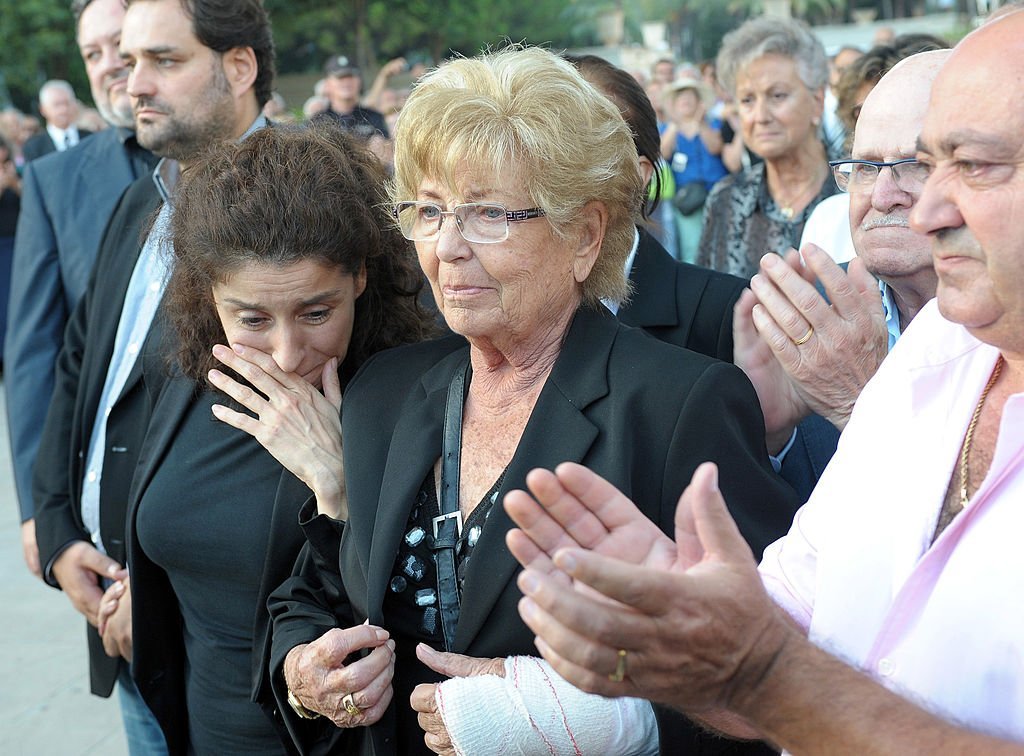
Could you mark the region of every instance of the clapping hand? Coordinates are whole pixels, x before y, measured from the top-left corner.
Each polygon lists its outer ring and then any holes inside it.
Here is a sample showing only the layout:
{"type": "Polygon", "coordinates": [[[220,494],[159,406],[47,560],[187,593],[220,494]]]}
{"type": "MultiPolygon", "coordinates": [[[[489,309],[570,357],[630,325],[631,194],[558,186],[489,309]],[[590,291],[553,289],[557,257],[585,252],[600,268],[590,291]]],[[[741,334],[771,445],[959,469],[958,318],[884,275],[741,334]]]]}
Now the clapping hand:
{"type": "Polygon", "coordinates": [[[790,629],[762,587],[751,552],[730,516],[717,486],[717,468],[709,463],[700,466],[680,500],[676,515],[676,544],[651,524],[644,526],[638,509],[598,475],[576,465],[561,465],[554,474],[532,471],[526,482],[537,502],[530,506],[526,493],[506,496],[506,510],[522,529],[508,534],[508,545],[524,567],[518,582],[525,595],[519,606],[523,620],[537,634],[536,644],[542,655],[562,676],[585,691],[611,696],[636,695],[692,712],[728,705],[731,694],[747,677],[760,674],[790,629]],[[577,589],[580,584],[601,597],[577,589]]]}

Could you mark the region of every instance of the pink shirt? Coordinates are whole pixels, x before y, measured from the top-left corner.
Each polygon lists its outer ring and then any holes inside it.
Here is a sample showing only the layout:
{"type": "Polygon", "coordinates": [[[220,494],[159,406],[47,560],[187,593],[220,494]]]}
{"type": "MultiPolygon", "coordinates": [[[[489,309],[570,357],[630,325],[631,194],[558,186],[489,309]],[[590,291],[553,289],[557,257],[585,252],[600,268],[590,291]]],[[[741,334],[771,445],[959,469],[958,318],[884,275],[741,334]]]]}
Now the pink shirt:
{"type": "Polygon", "coordinates": [[[999,352],[941,317],[934,300],[920,312],[861,395],[835,455],[807,504],[799,510],[789,533],[766,550],[760,569],[767,590],[808,632],[810,640],[943,717],[995,735],[1024,741],[1024,394],[1013,394],[1004,407],[992,467],[971,501],[931,546],[931,539],[970,418],[999,352]]]}

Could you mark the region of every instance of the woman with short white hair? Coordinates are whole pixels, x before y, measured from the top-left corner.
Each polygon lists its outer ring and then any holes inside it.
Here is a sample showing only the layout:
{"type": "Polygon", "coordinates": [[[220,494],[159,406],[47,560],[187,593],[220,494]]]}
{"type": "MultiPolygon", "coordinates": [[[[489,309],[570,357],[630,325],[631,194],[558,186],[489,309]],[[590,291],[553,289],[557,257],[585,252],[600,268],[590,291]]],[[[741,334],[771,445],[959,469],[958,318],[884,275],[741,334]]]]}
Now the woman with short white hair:
{"type": "Polygon", "coordinates": [[[717,60],[717,72],[723,87],[734,96],[745,145],[764,160],[718,182],[708,198],[697,264],[747,278],[757,271],[760,258],[769,251],[782,254],[799,243],[803,226],[816,204],[838,191],[830,175],[825,146],[819,136],[828,66],[823,46],[803,23],[793,20],[762,17],[747,22],[724,38],[717,60]]]}
{"type": "Polygon", "coordinates": [[[456,337],[386,352],[368,362],[345,392],[343,423],[348,519],[343,528],[310,505],[301,515],[314,559],[269,599],[274,622],[271,672],[289,728],[303,752],[331,747],[366,754],[537,752],[656,753],[656,718],[648,702],[589,697],[566,685],[536,657],[532,634],[518,617],[517,565],[503,542],[511,523],[500,504],[505,492],[523,486],[530,470],[570,460],[586,464],[622,486],[664,530],[671,533],[676,502],[697,464],[711,458],[729,470],[722,477],[746,535],[760,548],[789,527],[792,501],[772,472],[763,445],[763,421],[751,386],[737,368],[661,342],[619,324],[602,302],[624,300],[629,290],[625,274],[643,194],[633,137],[617,109],[567,62],[540,48],[515,48],[447,63],[422,79],[401,111],[395,137],[394,214],[404,236],[413,242],[440,312],[456,337]],[[386,642],[394,647],[394,662],[360,652],[386,642]]]}

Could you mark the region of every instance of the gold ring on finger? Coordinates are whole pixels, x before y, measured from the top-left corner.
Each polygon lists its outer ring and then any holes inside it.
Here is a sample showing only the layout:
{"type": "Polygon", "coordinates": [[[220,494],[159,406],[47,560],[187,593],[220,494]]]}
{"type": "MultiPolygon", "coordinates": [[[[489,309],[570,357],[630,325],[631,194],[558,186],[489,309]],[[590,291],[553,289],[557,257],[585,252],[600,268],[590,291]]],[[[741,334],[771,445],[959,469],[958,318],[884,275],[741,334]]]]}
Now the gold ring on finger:
{"type": "Polygon", "coordinates": [[[342,698],[342,703],[349,715],[354,717],[360,715],[363,711],[354,703],[354,697],[352,693],[348,693],[342,698]]]}
{"type": "Polygon", "coordinates": [[[809,326],[808,330],[803,337],[793,341],[794,346],[798,346],[802,345],[810,339],[814,332],[813,326],[809,326]]]}
{"type": "Polygon", "coordinates": [[[626,663],[627,651],[624,649],[619,649],[617,653],[617,662],[615,672],[609,675],[608,678],[611,682],[621,682],[624,680],[626,673],[626,663]]]}

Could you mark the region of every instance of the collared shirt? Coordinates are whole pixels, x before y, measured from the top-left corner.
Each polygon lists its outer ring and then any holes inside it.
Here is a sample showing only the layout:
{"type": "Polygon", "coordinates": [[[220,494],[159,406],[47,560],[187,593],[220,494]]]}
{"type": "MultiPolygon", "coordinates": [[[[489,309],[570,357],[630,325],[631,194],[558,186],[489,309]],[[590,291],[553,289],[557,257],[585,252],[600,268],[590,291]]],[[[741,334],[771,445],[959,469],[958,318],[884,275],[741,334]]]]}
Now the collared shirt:
{"type": "MultiPolygon", "coordinates": [[[[637,251],[640,238],[638,229],[634,228],[634,238],[631,250],[627,258],[625,265],[625,274],[628,281],[630,274],[637,251]]],[[[602,302],[610,312],[616,316],[621,306],[621,302],[608,299],[602,299],[602,302]]]]}
{"type": "Polygon", "coordinates": [[[816,206],[807,219],[802,232],[798,249],[802,250],[806,244],[813,243],[822,249],[837,263],[850,262],[856,255],[850,225],[850,195],[844,191],[824,199],[816,206]]]}
{"type": "Polygon", "coordinates": [[[106,447],[106,421],[123,389],[144,342],[164,292],[169,274],[172,254],[169,230],[172,209],[170,190],[163,176],[172,165],[163,159],[152,176],[163,202],[162,206],[137,260],[127,291],[116,333],[113,352],[105,380],[91,434],[81,500],[83,522],[97,548],[105,552],[100,533],[100,496],[101,476],[106,447]]]}
{"type": "Polygon", "coordinates": [[[890,352],[901,335],[900,320],[900,315],[894,300],[891,288],[883,281],[879,280],[879,287],[886,320],[886,326],[888,334],[888,349],[890,352]]]}
{"type": "Polygon", "coordinates": [[[55,146],[57,151],[63,151],[77,145],[80,140],[80,136],[76,127],[73,124],[66,129],[61,129],[53,125],[47,124],[46,129],[55,146]]]}
{"type": "MultiPolygon", "coordinates": [[[[173,254],[170,237],[170,221],[173,211],[171,196],[178,177],[178,162],[164,158],[160,161],[152,175],[163,204],[136,262],[122,309],[112,353],[91,434],[81,498],[82,520],[98,550],[105,552],[100,533],[100,497],[101,479],[106,446],[106,421],[118,399],[145,341],[166,287],[173,254]]],[[[242,139],[268,123],[261,114],[243,135],[242,139]]]]}
{"type": "Polygon", "coordinates": [[[942,318],[934,300],[920,312],[858,399],[837,451],[807,504],[798,511],[790,533],[767,549],[759,570],[770,595],[807,631],[811,641],[868,673],[881,683],[943,717],[992,734],[1024,740],[1024,560],[1019,538],[1024,526],[1024,393],[1011,396],[1004,406],[991,467],[972,499],[932,544],[935,528],[968,424],[997,358],[998,350],[973,338],[965,329],[942,318]]]}

